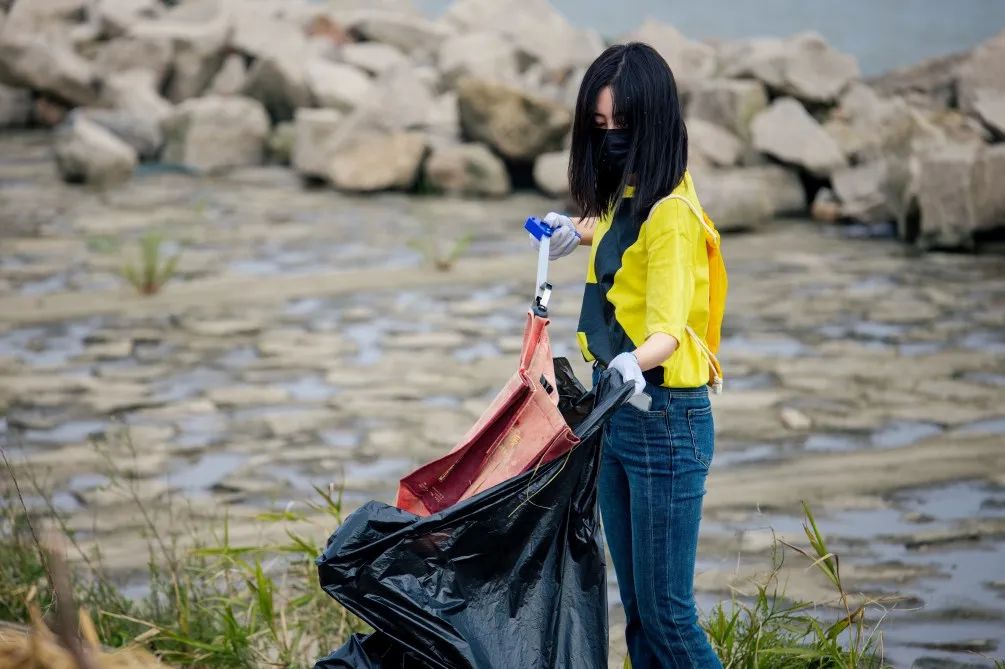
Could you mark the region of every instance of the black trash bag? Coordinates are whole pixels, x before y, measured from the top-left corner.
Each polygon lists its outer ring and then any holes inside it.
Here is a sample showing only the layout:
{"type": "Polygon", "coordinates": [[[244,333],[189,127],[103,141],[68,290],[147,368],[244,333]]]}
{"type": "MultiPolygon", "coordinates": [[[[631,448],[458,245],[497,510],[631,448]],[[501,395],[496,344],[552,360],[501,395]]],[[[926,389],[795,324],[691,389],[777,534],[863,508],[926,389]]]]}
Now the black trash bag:
{"type": "Polygon", "coordinates": [[[632,383],[623,383],[617,371],[605,369],[594,391],[584,391],[565,359],[555,359],[561,411],[582,442],[563,457],[511,479],[426,518],[372,500],[351,514],[331,537],[325,551],[317,560],[321,585],[336,600],[377,630],[369,635],[354,634],[344,646],[317,662],[314,669],[551,669],[555,668],[606,669],[608,645],[605,557],[601,540],[596,487],[603,424],[632,395],[632,383]]]}

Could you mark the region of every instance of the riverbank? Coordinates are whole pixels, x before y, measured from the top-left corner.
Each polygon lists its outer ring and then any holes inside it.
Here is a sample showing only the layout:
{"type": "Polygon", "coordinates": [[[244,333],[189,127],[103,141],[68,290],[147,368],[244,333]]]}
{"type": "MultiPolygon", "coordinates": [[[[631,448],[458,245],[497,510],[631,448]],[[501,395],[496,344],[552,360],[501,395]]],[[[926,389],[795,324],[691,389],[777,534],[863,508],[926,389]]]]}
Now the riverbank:
{"type": "MultiPolygon", "coordinates": [[[[50,159],[44,132],[0,136],[0,197],[6,223],[0,243],[0,423],[18,472],[41,471],[83,545],[101,547],[105,562],[128,582],[148,558],[133,502],[106,488],[105,455],[123,463],[150,504],[178,501],[210,532],[226,509],[234,544],[262,536],[258,515],[310,499],[313,485],[344,485],[347,508],[371,498],[390,499],[398,476],[453,445],[511,372],[533,283],[535,259],[520,228],[524,216],[553,209],[559,202],[530,193],[489,201],[383,194],[366,197],[304,187],[283,168],[253,168],[205,179],[158,170],[139,174],[124,188],[106,193],[63,184],[50,159]],[[165,235],[164,254],[180,253],[178,272],[155,297],[138,297],[119,272],[150,228],[165,235]],[[446,248],[469,232],[475,237],[447,272],[436,268],[422,240],[440,239],[446,248]],[[137,457],[127,454],[116,435],[127,425],[137,457]]],[[[1005,604],[997,562],[1005,547],[1005,276],[1001,255],[921,255],[891,239],[857,238],[872,228],[778,219],[748,233],[725,236],[732,288],[723,346],[727,392],[713,401],[718,436],[703,528],[698,587],[705,608],[762,567],[770,525],[784,537],[797,532],[801,499],[810,502],[850,567],[845,574],[854,588],[906,598],[891,615],[886,651],[899,667],[925,655],[958,662],[979,661],[960,649],[977,639],[988,655],[1001,654],[1005,604]]],[[[555,283],[551,331],[556,354],[569,356],[583,380],[589,377],[574,340],[585,254],[553,263],[555,283]]],[[[814,597],[822,585],[794,563],[787,571],[791,595],[814,597]]],[[[617,631],[612,634],[612,664],[625,651],[617,631]]],[[[619,616],[612,574],[612,616],[619,616]]]]}

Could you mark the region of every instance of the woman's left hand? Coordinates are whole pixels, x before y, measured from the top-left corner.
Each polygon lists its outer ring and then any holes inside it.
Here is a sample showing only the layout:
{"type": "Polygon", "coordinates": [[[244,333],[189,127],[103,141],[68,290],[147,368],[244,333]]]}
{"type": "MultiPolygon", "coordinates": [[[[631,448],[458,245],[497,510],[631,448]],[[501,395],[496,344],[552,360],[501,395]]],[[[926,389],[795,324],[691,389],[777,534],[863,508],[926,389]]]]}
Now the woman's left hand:
{"type": "Polygon", "coordinates": [[[625,382],[634,382],[635,386],[633,396],[639,395],[644,391],[646,382],[638,360],[633,352],[623,352],[612,359],[608,366],[609,369],[615,369],[621,374],[622,378],[625,382]]]}

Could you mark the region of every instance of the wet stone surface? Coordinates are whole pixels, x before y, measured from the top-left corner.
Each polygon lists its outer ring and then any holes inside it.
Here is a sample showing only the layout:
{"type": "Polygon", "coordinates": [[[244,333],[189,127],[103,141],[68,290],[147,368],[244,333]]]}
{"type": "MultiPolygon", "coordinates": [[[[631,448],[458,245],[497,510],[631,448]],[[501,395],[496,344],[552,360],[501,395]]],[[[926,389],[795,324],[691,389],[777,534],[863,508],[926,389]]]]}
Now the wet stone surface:
{"type": "MultiPolygon", "coordinates": [[[[142,568],[147,554],[132,500],[107,482],[109,462],[135,482],[145,504],[185,503],[188,513],[209,529],[226,507],[234,536],[254,536],[256,514],[312,499],[312,486],[342,486],[348,508],[372,498],[390,501],[398,476],[453,446],[513,370],[533,282],[535,259],[520,228],[523,218],[561,205],[529,194],[488,202],[385,195],[362,198],[303,188],[281,169],[261,168],[206,180],[148,169],[120,190],[102,194],[63,185],[54,175],[43,135],[0,135],[0,429],[21,475],[40,481],[87,542],[101,544],[110,567],[125,573],[142,568]],[[136,239],[152,228],[169,240],[166,253],[181,252],[178,274],[157,297],[138,298],[119,276],[119,268],[137,253],[136,239]],[[435,237],[446,247],[466,232],[476,240],[448,273],[433,268],[422,241],[435,237]]],[[[726,372],[726,393],[713,399],[718,442],[706,499],[697,588],[705,610],[767,567],[772,534],[805,545],[799,514],[802,499],[812,505],[853,590],[903,598],[888,611],[886,651],[897,666],[972,662],[974,643],[990,655],[1005,647],[1005,598],[1000,571],[1005,543],[1005,261],[999,256],[929,255],[919,258],[892,240],[850,239],[835,230],[796,220],[724,239],[731,291],[721,356],[726,372]]],[[[586,251],[553,264],[552,338],[556,355],[568,355],[583,380],[590,375],[574,344],[586,251]]],[[[787,567],[790,597],[834,601],[826,586],[791,555],[787,567]]],[[[612,666],[619,666],[624,651],[616,584],[611,573],[612,666]]]]}

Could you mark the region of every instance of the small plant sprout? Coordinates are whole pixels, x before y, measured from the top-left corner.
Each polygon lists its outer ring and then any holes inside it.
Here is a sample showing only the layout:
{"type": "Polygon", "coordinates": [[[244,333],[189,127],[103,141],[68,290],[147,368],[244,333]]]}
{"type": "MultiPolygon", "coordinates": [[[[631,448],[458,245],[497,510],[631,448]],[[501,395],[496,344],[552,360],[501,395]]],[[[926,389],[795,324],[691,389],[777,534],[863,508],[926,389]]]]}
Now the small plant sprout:
{"type": "Polygon", "coordinates": [[[174,275],[181,254],[177,253],[166,259],[162,259],[162,247],[163,239],[161,235],[155,232],[146,232],[139,241],[140,255],[140,261],[138,266],[130,262],[123,267],[123,275],[138,292],[144,295],[150,295],[158,293],[161,289],[174,275]]]}
{"type": "Polygon", "coordinates": [[[436,235],[426,234],[420,239],[415,239],[409,242],[409,246],[422,254],[427,263],[440,271],[449,271],[455,263],[471,244],[473,236],[470,232],[459,237],[441,242],[436,235]]]}

